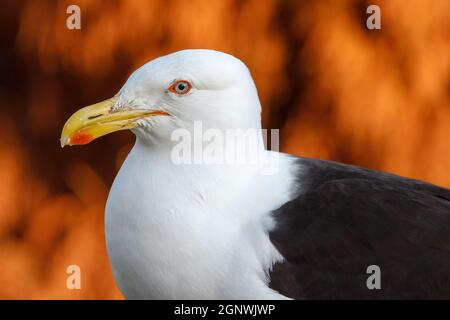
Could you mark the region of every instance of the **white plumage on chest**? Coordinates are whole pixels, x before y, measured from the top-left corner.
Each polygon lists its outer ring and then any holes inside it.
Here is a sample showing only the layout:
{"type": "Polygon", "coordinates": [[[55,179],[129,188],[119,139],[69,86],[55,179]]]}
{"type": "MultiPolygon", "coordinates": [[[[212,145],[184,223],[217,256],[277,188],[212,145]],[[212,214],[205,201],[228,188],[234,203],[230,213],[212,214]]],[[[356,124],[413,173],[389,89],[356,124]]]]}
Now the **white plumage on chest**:
{"type": "MultiPolygon", "coordinates": [[[[176,165],[167,159],[168,153],[149,152],[145,146],[138,141],[129,155],[115,180],[106,205],[105,222],[108,253],[116,280],[126,298],[135,299],[270,299],[285,298],[267,287],[267,273],[273,264],[283,259],[270,242],[267,232],[272,223],[269,212],[286,201],[291,182],[289,172],[280,172],[275,175],[264,176],[248,167],[189,165],[176,165]],[[273,194],[272,190],[277,190],[277,194],[273,194]]],[[[281,163],[280,168],[286,167],[281,163]]]]}

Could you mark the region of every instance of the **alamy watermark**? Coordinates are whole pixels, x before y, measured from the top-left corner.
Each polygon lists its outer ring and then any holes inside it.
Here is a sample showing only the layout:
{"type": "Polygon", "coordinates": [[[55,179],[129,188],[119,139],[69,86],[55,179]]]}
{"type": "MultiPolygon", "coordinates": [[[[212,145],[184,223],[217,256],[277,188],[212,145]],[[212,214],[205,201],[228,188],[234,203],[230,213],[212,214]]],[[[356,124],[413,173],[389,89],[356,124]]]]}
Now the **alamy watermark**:
{"type": "Polygon", "coordinates": [[[70,275],[66,278],[66,285],[67,289],[72,290],[80,290],[81,288],[81,268],[77,265],[69,265],[66,270],[66,273],[70,275]]]}
{"type": "Polygon", "coordinates": [[[381,288],[381,270],[379,266],[377,265],[371,265],[367,267],[366,272],[366,273],[371,275],[367,278],[366,285],[369,290],[373,290],[375,289],[380,290],[381,288]]]}
{"type": "Polygon", "coordinates": [[[369,5],[366,10],[366,13],[371,15],[367,18],[366,23],[366,27],[370,30],[379,29],[377,30],[381,29],[381,10],[379,6],[377,5],[369,5]]]}
{"type": "Polygon", "coordinates": [[[220,129],[210,128],[204,129],[202,121],[195,121],[192,130],[180,128],[173,131],[171,135],[171,141],[175,143],[171,151],[171,159],[174,164],[179,165],[185,164],[232,165],[256,165],[261,171],[261,173],[269,175],[277,172],[279,163],[278,155],[279,147],[279,129],[270,130],[262,129],[220,129]],[[267,149],[274,152],[267,152],[266,147],[270,138],[270,145],[267,149]]]}
{"type": "Polygon", "coordinates": [[[66,18],[66,25],[67,29],[72,30],[80,30],[81,28],[81,10],[79,6],[77,5],[69,5],[66,10],[66,13],[70,15],[66,18]]]}

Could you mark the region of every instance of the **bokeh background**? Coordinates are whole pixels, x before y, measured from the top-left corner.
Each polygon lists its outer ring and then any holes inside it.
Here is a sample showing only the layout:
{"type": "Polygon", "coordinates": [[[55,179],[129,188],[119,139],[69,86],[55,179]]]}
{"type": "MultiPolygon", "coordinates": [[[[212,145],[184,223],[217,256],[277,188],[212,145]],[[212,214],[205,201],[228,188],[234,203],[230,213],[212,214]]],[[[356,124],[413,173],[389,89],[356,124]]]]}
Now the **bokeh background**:
{"type": "Polygon", "coordinates": [[[30,0],[26,1],[2,1],[0,13],[0,71],[0,298],[13,299],[99,299],[122,298],[114,282],[106,254],[103,225],[103,210],[109,188],[116,173],[134,140],[132,133],[124,132],[104,137],[87,146],[61,149],[59,143],[60,130],[68,116],[80,107],[105,99],[115,94],[133,70],[155,57],[185,48],[210,48],[234,54],[249,66],[256,82],[264,109],[263,118],[264,128],[281,128],[281,150],[298,155],[330,159],[387,171],[450,187],[450,0],[325,1],[227,0],[198,1],[136,0],[96,1],[30,0]],[[72,263],[82,267],[81,290],[67,290],[66,285],[66,267],[72,263]],[[366,27],[366,9],[372,3],[381,7],[382,30],[369,31],[366,27]],[[68,30],[66,9],[72,3],[81,7],[81,30],[68,30]]]}

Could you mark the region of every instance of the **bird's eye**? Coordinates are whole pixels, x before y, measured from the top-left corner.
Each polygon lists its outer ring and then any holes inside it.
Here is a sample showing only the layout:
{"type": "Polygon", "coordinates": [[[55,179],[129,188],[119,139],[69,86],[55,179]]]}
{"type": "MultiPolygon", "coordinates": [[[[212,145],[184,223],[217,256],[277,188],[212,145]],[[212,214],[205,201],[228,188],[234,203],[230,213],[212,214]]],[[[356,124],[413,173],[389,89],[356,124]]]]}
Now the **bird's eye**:
{"type": "Polygon", "coordinates": [[[169,91],[170,91],[179,95],[183,95],[188,93],[192,88],[192,87],[191,83],[185,80],[179,80],[174,83],[169,87],[169,91]]]}

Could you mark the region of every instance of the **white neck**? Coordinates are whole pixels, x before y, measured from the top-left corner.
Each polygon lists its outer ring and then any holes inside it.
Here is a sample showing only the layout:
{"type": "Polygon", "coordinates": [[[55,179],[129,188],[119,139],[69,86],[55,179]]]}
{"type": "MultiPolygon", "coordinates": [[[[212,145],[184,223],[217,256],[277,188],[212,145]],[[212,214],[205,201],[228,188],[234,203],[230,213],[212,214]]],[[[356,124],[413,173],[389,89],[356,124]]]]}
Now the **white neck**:
{"type": "MultiPolygon", "coordinates": [[[[266,231],[271,228],[272,221],[268,213],[287,201],[292,184],[290,168],[289,159],[280,155],[279,171],[272,175],[262,175],[255,165],[175,165],[170,159],[170,154],[165,149],[154,149],[138,140],[123,165],[111,189],[106,208],[105,219],[108,252],[116,280],[126,298],[195,299],[268,299],[284,298],[267,287],[267,273],[272,264],[282,258],[272,245],[266,231]],[[279,194],[272,193],[273,189],[285,191],[279,194]]],[[[280,154],[268,153],[273,158],[280,154]]]]}

